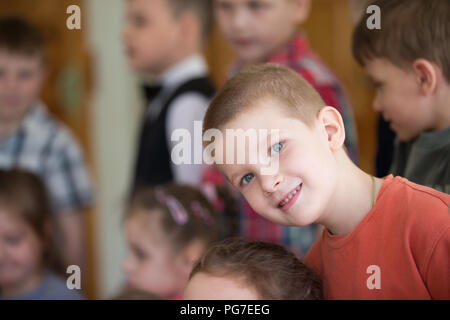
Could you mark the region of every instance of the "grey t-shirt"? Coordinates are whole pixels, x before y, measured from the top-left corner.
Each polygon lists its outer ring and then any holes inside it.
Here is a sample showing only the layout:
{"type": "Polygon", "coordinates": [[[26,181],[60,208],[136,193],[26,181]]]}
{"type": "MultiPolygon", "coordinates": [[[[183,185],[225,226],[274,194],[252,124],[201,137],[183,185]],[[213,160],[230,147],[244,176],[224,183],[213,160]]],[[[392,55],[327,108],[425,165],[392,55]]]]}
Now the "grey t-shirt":
{"type": "Polygon", "coordinates": [[[391,167],[391,172],[394,176],[399,175],[406,178],[411,181],[423,185],[428,186],[445,193],[450,194],[450,127],[440,131],[424,132],[418,138],[410,142],[401,142],[397,140],[395,143],[395,147],[393,163],[391,167]]]}
{"type": "MultiPolygon", "coordinates": [[[[84,298],[79,290],[75,289],[72,290],[67,288],[66,282],[61,278],[54,274],[50,272],[46,272],[43,277],[41,283],[32,291],[25,295],[7,299],[13,300],[83,300],[84,298]]],[[[0,295],[0,300],[8,300],[3,298],[0,295]]]]}

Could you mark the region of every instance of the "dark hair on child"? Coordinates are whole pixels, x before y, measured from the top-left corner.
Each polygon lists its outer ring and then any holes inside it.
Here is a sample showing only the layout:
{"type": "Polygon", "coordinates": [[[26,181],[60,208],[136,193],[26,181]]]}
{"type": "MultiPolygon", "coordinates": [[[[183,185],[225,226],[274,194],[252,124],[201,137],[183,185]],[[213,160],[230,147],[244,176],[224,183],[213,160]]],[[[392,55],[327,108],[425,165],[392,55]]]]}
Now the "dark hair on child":
{"type": "Polygon", "coordinates": [[[160,186],[150,187],[139,187],[134,190],[130,197],[125,214],[126,219],[140,212],[157,216],[161,226],[173,245],[175,250],[180,250],[190,243],[195,240],[202,240],[207,246],[220,239],[220,223],[218,215],[209,202],[198,189],[187,185],[181,185],[173,183],[169,183],[160,186]]]}
{"type": "Polygon", "coordinates": [[[44,252],[43,261],[46,267],[59,274],[63,272],[61,260],[57,253],[54,240],[51,233],[51,229],[54,223],[53,219],[51,206],[48,194],[45,186],[39,177],[32,173],[21,169],[12,169],[10,170],[0,169],[0,207],[17,216],[25,220],[32,228],[35,233],[44,242],[44,252]]]}
{"type": "Polygon", "coordinates": [[[354,31],[352,48],[353,54],[358,63],[363,66],[369,60],[375,58],[385,58],[398,67],[406,68],[417,59],[422,58],[435,63],[441,68],[446,80],[450,83],[450,0],[379,0],[369,3],[379,7],[381,11],[381,29],[369,29],[366,24],[367,15],[363,15],[354,31]]]}
{"type": "Polygon", "coordinates": [[[322,292],[322,283],[317,274],[305,265],[290,251],[284,247],[273,243],[258,241],[248,241],[238,238],[229,238],[209,248],[191,272],[190,279],[196,274],[201,272],[220,277],[234,277],[238,280],[242,280],[248,285],[256,289],[260,299],[267,300],[312,300],[323,299],[322,292]]]}
{"type": "Polygon", "coordinates": [[[21,18],[13,16],[9,16],[7,17],[0,17],[0,48],[14,54],[19,54],[27,56],[33,56],[40,55],[45,59],[45,41],[43,36],[37,28],[28,22],[21,18]]]}

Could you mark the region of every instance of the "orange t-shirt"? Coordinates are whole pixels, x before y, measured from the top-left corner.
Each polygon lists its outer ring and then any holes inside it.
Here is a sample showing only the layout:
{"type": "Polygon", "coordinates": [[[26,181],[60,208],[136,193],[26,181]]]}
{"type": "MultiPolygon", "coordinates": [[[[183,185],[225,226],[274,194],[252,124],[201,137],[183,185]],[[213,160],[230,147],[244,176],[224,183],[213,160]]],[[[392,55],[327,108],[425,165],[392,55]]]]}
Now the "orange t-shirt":
{"type": "Polygon", "coordinates": [[[320,238],[310,250],[305,260],[306,264],[315,269],[323,279],[324,295],[326,299],[450,299],[450,196],[427,187],[415,184],[404,178],[391,176],[386,177],[374,206],[350,234],[334,236],[325,229],[320,238]]]}

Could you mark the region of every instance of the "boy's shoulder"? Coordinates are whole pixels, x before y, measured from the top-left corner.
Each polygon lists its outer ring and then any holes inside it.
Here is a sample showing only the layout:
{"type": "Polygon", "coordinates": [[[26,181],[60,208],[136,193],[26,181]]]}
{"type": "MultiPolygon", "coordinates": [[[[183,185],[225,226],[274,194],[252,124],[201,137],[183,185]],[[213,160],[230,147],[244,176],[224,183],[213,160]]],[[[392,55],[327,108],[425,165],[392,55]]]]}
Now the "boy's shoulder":
{"type": "Polygon", "coordinates": [[[66,147],[72,145],[78,145],[77,141],[73,135],[69,127],[48,112],[46,105],[40,102],[34,105],[29,111],[24,120],[23,127],[30,142],[37,147],[47,145],[50,143],[57,149],[66,147]]]}
{"type": "Polygon", "coordinates": [[[414,183],[405,178],[398,176],[394,177],[391,175],[386,178],[387,187],[381,189],[378,197],[382,204],[383,208],[394,213],[410,217],[410,221],[414,221],[418,220],[422,222],[431,221],[438,219],[450,222],[450,195],[438,191],[429,187],[414,183]]]}
{"type": "Polygon", "coordinates": [[[320,57],[310,46],[308,40],[304,34],[300,32],[285,46],[276,51],[269,59],[268,62],[286,65],[300,74],[310,83],[315,87],[334,85],[339,82],[336,76],[326,64],[322,61],[320,57]]]}
{"type": "Polygon", "coordinates": [[[394,177],[390,176],[392,180],[379,197],[380,201],[379,212],[381,224],[377,224],[394,231],[399,236],[408,239],[412,252],[426,252],[435,245],[442,235],[450,230],[450,195],[443,193],[431,188],[414,183],[400,176],[394,177]]]}

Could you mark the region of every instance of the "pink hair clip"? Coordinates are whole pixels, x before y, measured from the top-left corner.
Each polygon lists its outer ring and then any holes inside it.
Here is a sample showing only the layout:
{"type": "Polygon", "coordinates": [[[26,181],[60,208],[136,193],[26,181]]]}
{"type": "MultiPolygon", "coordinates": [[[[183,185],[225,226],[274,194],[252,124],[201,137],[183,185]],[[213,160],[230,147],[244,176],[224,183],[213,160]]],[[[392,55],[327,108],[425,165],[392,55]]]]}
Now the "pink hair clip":
{"type": "Polygon", "coordinates": [[[175,222],[180,225],[183,225],[188,222],[188,215],[186,211],[179,201],[174,197],[173,196],[166,193],[163,189],[159,188],[154,192],[156,197],[160,203],[167,206],[175,222]]]}
{"type": "Polygon", "coordinates": [[[214,223],[214,221],[208,211],[201,206],[201,204],[197,201],[195,201],[191,203],[191,209],[193,210],[194,214],[200,218],[202,218],[207,226],[212,226],[214,223]]]}

